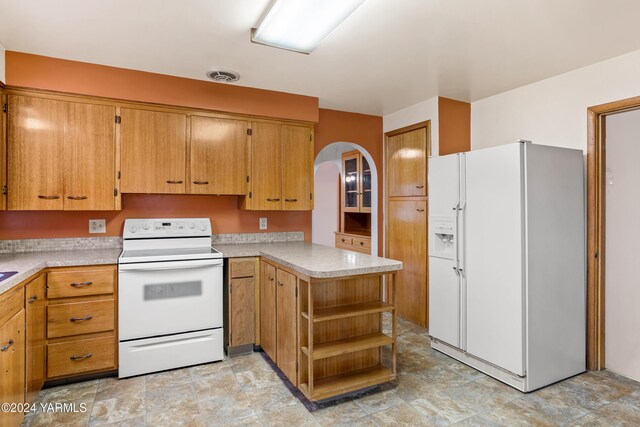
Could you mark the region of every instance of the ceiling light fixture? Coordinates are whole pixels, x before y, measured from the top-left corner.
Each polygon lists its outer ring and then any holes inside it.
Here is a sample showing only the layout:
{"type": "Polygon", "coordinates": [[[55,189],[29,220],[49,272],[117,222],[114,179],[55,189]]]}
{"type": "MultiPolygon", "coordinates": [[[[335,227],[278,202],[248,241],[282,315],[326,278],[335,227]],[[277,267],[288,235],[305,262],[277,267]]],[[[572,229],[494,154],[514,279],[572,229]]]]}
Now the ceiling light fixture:
{"type": "Polygon", "coordinates": [[[357,9],[366,0],[275,0],[256,28],[252,29],[251,36],[252,42],[307,54],[314,50],[323,40],[327,36],[357,9]]]}

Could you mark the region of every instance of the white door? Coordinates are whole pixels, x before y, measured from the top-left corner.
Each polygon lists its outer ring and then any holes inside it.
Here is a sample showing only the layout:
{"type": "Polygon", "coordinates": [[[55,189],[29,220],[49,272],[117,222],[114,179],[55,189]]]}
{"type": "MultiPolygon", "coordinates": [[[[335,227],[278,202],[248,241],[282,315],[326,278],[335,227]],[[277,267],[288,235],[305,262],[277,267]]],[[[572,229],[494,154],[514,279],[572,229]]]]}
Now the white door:
{"type": "Polygon", "coordinates": [[[429,175],[428,180],[429,186],[428,190],[429,200],[429,216],[435,216],[439,217],[448,216],[455,216],[455,207],[459,200],[459,164],[458,155],[454,154],[452,155],[433,157],[429,158],[429,163],[428,167],[429,175]]]}
{"type": "Polygon", "coordinates": [[[466,153],[466,203],[464,208],[465,234],[466,317],[466,352],[518,375],[524,375],[523,340],[524,331],[523,300],[523,269],[522,146],[520,143],[466,153]]]}

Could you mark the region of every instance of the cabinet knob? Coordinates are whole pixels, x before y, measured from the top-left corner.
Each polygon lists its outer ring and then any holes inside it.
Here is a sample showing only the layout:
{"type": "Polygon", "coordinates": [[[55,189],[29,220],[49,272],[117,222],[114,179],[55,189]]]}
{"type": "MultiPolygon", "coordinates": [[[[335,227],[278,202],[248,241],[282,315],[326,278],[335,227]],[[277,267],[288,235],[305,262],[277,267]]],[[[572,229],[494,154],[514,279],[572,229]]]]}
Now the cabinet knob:
{"type": "Polygon", "coordinates": [[[33,296],[29,298],[28,303],[31,304],[35,303],[37,301],[38,297],[37,296],[33,296]]]}
{"type": "Polygon", "coordinates": [[[200,185],[205,185],[209,184],[209,181],[193,181],[193,184],[200,185]]]}
{"type": "Polygon", "coordinates": [[[343,242],[345,242],[345,239],[343,238],[340,240],[343,242]]]}
{"type": "Polygon", "coordinates": [[[61,198],[59,197],[61,196],[53,195],[38,195],[38,198],[46,200],[53,200],[61,198]]]}
{"type": "Polygon", "coordinates": [[[67,196],[68,199],[73,200],[84,200],[88,198],[87,196],[67,196]]]}
{"type": "Polygon", "coordinates": [[[9,339],[7,344],[1,347],[0,346],[0,351],[3,352],[7,351],[12,345],[13,347],[14,341],[13,339],[9,339]]]}
{"type": "Polygon", "coordinates": [[[87,354],[81,355],[80,356],[72,355],[70,358],[70,360],[80,360],[89,358],[93,356],[92,352],[87,354]]]}
{"type": "Polygon", "coordinates": [[[171,184],[181,184],[184,182],[181,180],[167,180],[166,183],[171,184]]]}
{"type": "Polygon", "coordinates": [[[82,322],[90,320],[94,317],[90,315],[87,316],[78,318],[74,317],[70,318],[70,321],[73,322],[82,322]]]}
{"type": "Polygon", "coordinates": [[[364,245],[364,241],[360,241],[360,245],[363,246],[364,245]]]}

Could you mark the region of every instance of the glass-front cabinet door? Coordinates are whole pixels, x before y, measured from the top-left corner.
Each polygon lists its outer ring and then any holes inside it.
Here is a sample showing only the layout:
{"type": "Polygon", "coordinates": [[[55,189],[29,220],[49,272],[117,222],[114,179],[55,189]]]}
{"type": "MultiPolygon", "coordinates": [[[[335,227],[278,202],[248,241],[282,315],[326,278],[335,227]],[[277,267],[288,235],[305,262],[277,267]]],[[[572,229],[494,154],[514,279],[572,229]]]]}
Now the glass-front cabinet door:
{"type": "Polygon", "coordinates": [[[360,155],[361,163],[361,195],[360,212],[371,212],[372,193],[371,170],[370,166],[367,160],[364,156],[360,155]]]}
{"type": "Polygon", "coordinates": [[[345,212],[360,212],[359,200],[360,198],[359,159],[359,153],[355,153],[343,156],[343,202],[343,208],[345,212]]]}

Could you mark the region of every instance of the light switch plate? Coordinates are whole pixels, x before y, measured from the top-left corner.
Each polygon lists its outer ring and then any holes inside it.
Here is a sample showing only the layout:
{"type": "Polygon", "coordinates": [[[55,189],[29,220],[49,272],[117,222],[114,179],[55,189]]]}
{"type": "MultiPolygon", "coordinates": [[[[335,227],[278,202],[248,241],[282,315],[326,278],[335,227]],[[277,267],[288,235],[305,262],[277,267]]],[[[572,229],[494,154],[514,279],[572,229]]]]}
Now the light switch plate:
{"type": "Polygon", "coordinates": [[[260,218],[259,221],[259,229],[262,230],[266,230],[267,228],[267,218],[260,218]]]}
{"type": "Polygon", "coordinates": [[[90,219],[89,222],[89,233],[106,233],[106,220],[104,219],[90,219]]]}

